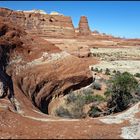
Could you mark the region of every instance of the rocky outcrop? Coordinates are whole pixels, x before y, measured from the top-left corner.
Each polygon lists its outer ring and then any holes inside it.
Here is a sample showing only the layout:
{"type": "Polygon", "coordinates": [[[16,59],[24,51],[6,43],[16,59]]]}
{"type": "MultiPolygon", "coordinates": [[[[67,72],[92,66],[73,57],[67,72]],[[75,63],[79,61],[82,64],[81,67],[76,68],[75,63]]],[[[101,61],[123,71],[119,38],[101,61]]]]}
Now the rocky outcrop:
{"type": "Polygon", "coordinates": [[[37,10],[27,11],[15,11],[8,9],[4,8],[0,8],[0,16],[3,17],[7,17],[7,20],[11,20],[13,22],[17,25],[21,25],[20,26],[25,28],[27,32],[33,34],[33,35],[37,35],[43,37],[67,38],[71,38],[75,36],[74,25],[73,27],[72,21],[70,17],[64,16],[55,12],[54,14],[54,12],[49,15],[44,13],[46,12],[37,10]]]}
{"type": "Polygon", "coordinates": [[[88,23],[87,17],[83,16],[81,16],[79,23],[79,35],[84,35],[82,36],[91,35],[91,33],[88,23]]]}
{"type": "MultiPolygon", "coordinates": [[[[48,106],[52,97],[54,100],[57,96],[69,93],[70,90],[76,90],[82,87],[87,85],[92,82],[92,77],[88,70],[89,65],[97,63],[97,62],[94,58],[92,59],[79,58],[71,55],[67,53],[62,53],[62,51],[53,44],[45,40],[38,37],[32,36],[24,31],[24,29],[20,28],[21,24],[31,33],[32,29],[32,22],[30,22],[25,26],[24,20],[23,18],[24,12],[18,12],[14,15],[15,12],[8,10],[0,11],[0,15],[8,18],[0,18],[0,68],[4,68],[7,73],[12,76],[14,86],[15,96],[19,102],[18,106],[21,107],[17,112],[14,111],[11,104],[7,98],[0,99],[0,137],[1,139],[5,138],[9,139],[14,138],[14,139],[33,138],[45,138],[56,139],[60,138],[79,139],[83,138],[88,139],[95,138],[105,138],[109,139],[114,138],[139,138],[139,120],[134,117],[140,110],[138,107],[139,104],[133,108],[122,115],[103,118],[98,119],[74,120],[63,119],[53,118],[43,113],[39,112],[38,108],[43,112],[47,113],[52,112],[48,106]],[[13,19],[14,25],[11,21],[10,23],[4,21],[8,21],[9,19],[13,19]],[[19,67],[22,70],[17,73],[14,73],[19,67]],[[18,27],[17,22],[21,23],[18,27]],[[30,67],[26,67],[28,63],[30,67]],[[38,125],[40,127],[38,130],[38,125]],[[122,130],[123,132],[121,136],[122,130]]],[[[3,95],[3,90],[4,84],[0,82],[0,95],[3,95]]],[[[37,11],[33,15],[42,13],[44,11],[37,11]]],[[[32,12],[26,12],[31,14],[31,18],[32,17],[32,12]]],[[[48,35],[51,33],[44,32],[48,35]]]]}
{"type": "Polygon", "coordinates": [[[36,35],[42,37],[61,38],[74,38],[77,36],[85,36],[86,38],[87,34],[89,37],[91,34],[90,27],[89,29],[88,21],[87,17],[83,16],[80,19],[79,26],[76,30],[74,27],[72,22],[71,17],[65,16],[57,12],[52,12],[49,14],[42,10],[37,10],[23,11],[17,10],[19,11],[15,11],[5,8],[0,8],[0,17],[6,17],[6,20],[10,20],[16,24],[24,28],[26,31],[27,32],[33,35],[36,35]]]}
{"type": "Polygon", "coordinates": [[[48,107],[49,103],[53,97],[55,97],[69,93],[70,90],[74,90],[82,87],[87,85],[92,82],[92,76],[90,75],[88,66],[96,62],[95,60],[91,61],[88,60],[87,62],[83,63],[83,60],[73,56],[66,52],[64,52],[51,43],[45,40],[38,37],[32,37],[17,25],[17,27],[14,26],[12,22],[9,24],[4,20],[6,19],[1,18],[0,23],[0,29],[1,33],[0,42],[1,58],[6,58],[1,63],[3,64],[7,73],[11,76],[14,81],[14,85],[17,89],[15,91],[15,96],[17,96],[17,91],[27,96],[33,103],[37,107],[43,112],[48,113],[48,107]]]}

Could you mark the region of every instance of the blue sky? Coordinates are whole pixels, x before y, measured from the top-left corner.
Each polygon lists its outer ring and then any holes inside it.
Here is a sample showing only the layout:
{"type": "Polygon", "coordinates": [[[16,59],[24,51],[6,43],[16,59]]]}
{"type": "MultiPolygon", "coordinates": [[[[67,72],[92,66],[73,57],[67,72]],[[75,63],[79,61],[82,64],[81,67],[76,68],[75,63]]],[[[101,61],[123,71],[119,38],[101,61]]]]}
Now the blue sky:
{"type": "Polygon", "coordinates": [[[131,38],[140,38],[140,1],[111,1],[18,1],[9,1],[3,2],[5,1],[0,1],[0,7],[6,7],[15,10],[23,10],[40,9],[45,10],[48,14],[52,11],[56,11],[61,13],[67,16],[71,16],[73,21],[74,26],[77,27],[81,15],[84,15],[88,17],[88,19],[91,30],[97,30],[100,32],[102,32],[110,34],[117,36],[131,38]]]}

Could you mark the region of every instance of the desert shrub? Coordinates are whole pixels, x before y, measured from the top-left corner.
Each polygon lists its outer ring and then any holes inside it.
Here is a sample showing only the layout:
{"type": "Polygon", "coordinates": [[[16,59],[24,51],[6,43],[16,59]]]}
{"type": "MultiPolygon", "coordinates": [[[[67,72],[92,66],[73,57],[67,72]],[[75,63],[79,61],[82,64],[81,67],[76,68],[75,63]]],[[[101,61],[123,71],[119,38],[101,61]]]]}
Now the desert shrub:
{"type": "Polygon", "coordinates": [[[140,85],[137,86],[139,87],[137,87],[132,99],[131,103],[132,101],[132,105],[133,104],[139,101],[140,101],[140,85]]]}
{"type": "Polygon", "coordinates": [[[88,94],[84,96],[83,101],[86,105],[87,104],[94,102],[100,102],[105,101],[104,97],[100,95],[96,95],[88,94]]]}
{"type": "Polygon", "coordinates": [[[77,98],[75,101],[76,104],[78,104],[78,106],[83,106],[85,104],[85,100],[83,95],[81,94],[79,94],[76,96],[77,98]]]}
{"type": "Polygon", "coordinates": [[[95,68],[91,67],[91,71],[93,71],[97,72],[102,73],[103,70],[101,68],[100,70],[97,68],[95,68]]]}
{"type": "Polygon", "coordinates": [[[131,102],[132,97],[133,97],[132,95],[138,86],[138,82],[137,81],[134,77],[134,76],[127,72],[125,72],[121,74],[117,74],[115,75],[109,80],[108,85],[108,91],[110,91],[111,95],[110,94],[111,98],[112,99],[108,100],[108,106],[109,108],[113,108],[114,113],[115,112],[119,112],[122,111],[128,107],[131,102]]]}
{"type": "Polygon", "coordinates": [[[95,68],[91,67],[91,71],[94,71],[94,69],[95,68]]]}
{"type": "Polygon", "coordinates": [[[83,95],[82,93],[83,101],[85,104],[88,104],[95,101],[104,101],[104,98],[102,96],[98,95],[93,95],[93,92],[91,88],[87,89],[89,90],[85,89],[87,90],[83,90],[83,95]]]}
{"type": "MultiPolygon", "coordinates": [[[[77,94],[73,92],[71,93],[68,95],[67,94],[66,103],[68,104],[70,104],[74,103],[79,102],[79,104],[84,104],[84,96],[80,94],[77,94]]],[[[86,94],[86,93],[85,92],[85,94],[86,94]]]]}
{"type": "Polygon", "coordinates": [[[67,109],[62,107],[61,105],[60,107],[55,110],[55,114],[60,117],[69,118],[71,118],[71,114],[70,113],[67,109]]]}
{"type": "Polygon", "coordinates": [[[95,68],[94,70],[95,72],[99,72],[98,68],[95,68]]]}
{"type": "Polygon", "coordinates": [[[99,82],[95,81],[96,82],[93,82],[91,87],[94,89],[99,90],[101,90],[101,84],[99,82]]]}
{"type": "Polygon", "coordinates": [[[104,94],[107,98],[108,97],[112,94],[111,93],[108,89],[107,92],[106,90],[104,94]]]}
{"type": "MultiPolygon", "coordinates": [[[[68,96],[67,94],[66,103],[67,104],[69,104],[69,108],[67,105],[68,109],[67,108],[68,112],[65,111],[66,115],[64,116],[68,115],[70,119],[71,118],[76,118],[76,119],[85,117],[85,113],[83,112],[83,108],[85,103],[84,96],[83,96],[80,94],[75,95],[77,94],[73,92],[71,92],[68,96]]],[[[57,115],[60,116],[60,115],[61,114],[57,115]]]]}
{"type": "Polygon", "coordinates": [[[121,72],[120,71],[116,71],[116,74],[121,74],[121,72]]]}
{"type": "Polygon", "coordinates": [[[85,104],[84,99],[82,96],[77,96],[77,100],[73,103],[72,103],[70,111],[72,112],[70,112],[71,114],[71,118],[77,118],[75,119],[82,118],[83,118],[87,115],[83,112],[83,108],[85,104]]]}
{"type": "Polygon", "coordinates": [[[106,75],[110,75],[110,70],[107,68],[106,67],[105,73],[106,75]]]}
{"type": "Polygon", "coordinates": [[[76,95],[72,92],[70,92],[66,99],[66,103],[68,104],[72,102],[75,102],[76,98],[77,99],[76,95]]]}
{"type": "Polygon", "coordinates": [[[100,95],[94,95],[93,97],[94,101],[99,101],[97,102],[105,101],[104,97],[100,95]]]}
{"type": "Polygon", "coordinates": [[[90,117],[99,117],[100,116],[102,111],[97,107],[93,106],[92,106],[89,111],[88,114],[90,117]]]}
{"type": "Polygon", "coordinates": [[[93,95],[88,94],[84,96],[84,100],[85,104],[89,104],[89,103],[93,102],[93,95]]]}
{"type": "Polygon", "coordinates": [[[88,89],[85,89],[81,92],[85,95],[89,95],[93,94],[93,89],[91,88],[86,88],[88,89]]]}
{"type": "Polygon", "coordinates": [[[116,73],[116,70],[113,70],[113,73],[116,73]]]}
{"type": "Polygon", "coordinates": [[[103,70],[101,69],[99,71],[101,74],[103,70]]]}
{"type": "Polygon", "coordinates": [[[69,106],[68,110],[66,110],[63,108],[62,107],[57,110],[58,113],[56,114],[59,116],[63,116],[68,117],[69,115],[69,118],[82,118],[86,116],[86,115],[83,111],[84,104],[85,105],[91,103],[97,101],[95,102],[100,102],[105,100],[102,96],[98,95],[93,95],[92,89],[88,90],[87,89],[83,91],[85,92],[81,92],[80,94],[77,94],[73,92],[68,95],[67,94],[66,103],[70,105],[69,106]]]}
{"type": "Polygon", "coordinates": [[[78,101],[72,104],[70,108],[64,108],[61,106],[55,110],[56,117],[57,116],[67,118],[77,119],[86,117],[86,115],[83,111],[83,106],[81,101],[79,99],[78,101]]]}
{"type": "Polygon", "coordinates": [[[87,104],[94,102],[99,102],[97,103],[104,101],[105,101],[104,97],[100,95],[85,95],[84,98],[84,103],[87,104]]]}
{"type": "Polygon", "coordinates": [[[136,94],[140,96],[140,85],[138,85],[136,89],[136,94]]]}
{"type": "Polygon", "coordinates": [[[134,73],[134,76],[140,78],[140,73],[136,73],[135,75],[134,73]]]}

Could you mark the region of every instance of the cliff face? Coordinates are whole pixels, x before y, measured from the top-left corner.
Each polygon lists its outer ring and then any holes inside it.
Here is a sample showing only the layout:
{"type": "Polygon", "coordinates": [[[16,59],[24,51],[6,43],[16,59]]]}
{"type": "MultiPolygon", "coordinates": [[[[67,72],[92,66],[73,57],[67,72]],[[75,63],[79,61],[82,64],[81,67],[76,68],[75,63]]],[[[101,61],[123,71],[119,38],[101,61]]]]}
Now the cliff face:
{"type": "Polygon", "coordinates": [[[56,13],[48,14],[43,11],[39,10],[25,11],[15,11],[8,9],[4,8],[0,8],[0,16],[2,17],[6,17],[7,20],[10,20],[16,24],[24,28],[26,31],[28,33],[42,37],[62,38],[73,38],[80,35],[80,36],[84,36],[91,35],[91,32],[88,24],[88,20],[87,17],[83,16],[80,19],[79,24],[79,28],[75,30],[72,22],[71,17],[61,15],[58,13],[56,13]]]}
{"type": "Polygon", "coordinates": [[[50,14],[52,15],[41,13],[43,12],[39,12],[31,11],[33,12],[27,11],[15,11],[4,8],[0,8],[0,16],[5,17],[7,17],[8,20],[10,20],[16,24],[20,25],[21,27],[25,28],[26,32],[43,37],[53,37],[58,38],[62,37],[67,38],[71,38],[75,36],[75,33],[74,26],[73,26],[71,18],[66,16],[60,15],[50,14]]]}

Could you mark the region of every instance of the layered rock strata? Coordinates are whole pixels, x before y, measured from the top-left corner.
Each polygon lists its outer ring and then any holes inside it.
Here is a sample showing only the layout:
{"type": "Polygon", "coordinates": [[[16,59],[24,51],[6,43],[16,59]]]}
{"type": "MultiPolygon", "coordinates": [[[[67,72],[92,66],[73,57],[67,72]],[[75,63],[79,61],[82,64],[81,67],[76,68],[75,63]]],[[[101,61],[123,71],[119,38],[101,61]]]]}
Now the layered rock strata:
{"type": "MultiPolygon", "coordinates": [[[[48,106],[52,98],[59,97],[57,96],[68,94],[71,90],[75,90],[87,85],[92,82],[92,76],[90,73],[88,66],[92,64],[96,63],[95,59],[89,60],[84,61],[78,58],[73,56],[66,52],[64,52],[58,48],[53,44],[41,38],[37,37],[32,37],[22,29],[17,26],[15,27],[13,23],[4,22],[6,20],[0,17],[0,34],[1,32],[0,41],[0,52],[1,50],[0,58],[1,66],[3,65],[5,70],[8,75],[12,77],[15,91],[15,97],[19,96],[22,94],[26,95],[27,98],[31,100],[34,105],[40,109],[43,113],[49,113],[49,109],[48,106]],[[18,90],[18,95],[17,93],[18,90]]],[[[18,99],[22,100],[20,97],[18,99]]],[[[3,88],[3,84],[1,87],[3,88]]],[[[1,81],[1,74],[0,79],[1,81]]],[[[12,84],[7,84],[10,85],[12,84]]]]}
{"type": "Polygon", "coordinates": [[[88,24],[88,20],[86,16],[81,16],[79,23],[79,35],[85,35],[83,36],[90,35],[91,35],[91,32],[88,24]]]}
{"type": "Polygon", "coordinates": [[[15,11],[8,9],[4,8],[0,8],[0,16],[5,17],[7,17],[7,20],[10,20],[16,24],[17,24],[26,29],[27,32],[33,34],[33,35],[37,35],[42,37],[46,37],[65,38],[72,38],[75,36],[75,32],[74,27],[72,22],[71,17],[65,16],[58,14],[46,14],[38,11],[36,12],[35,10],[31,11],[15,11]]]}

